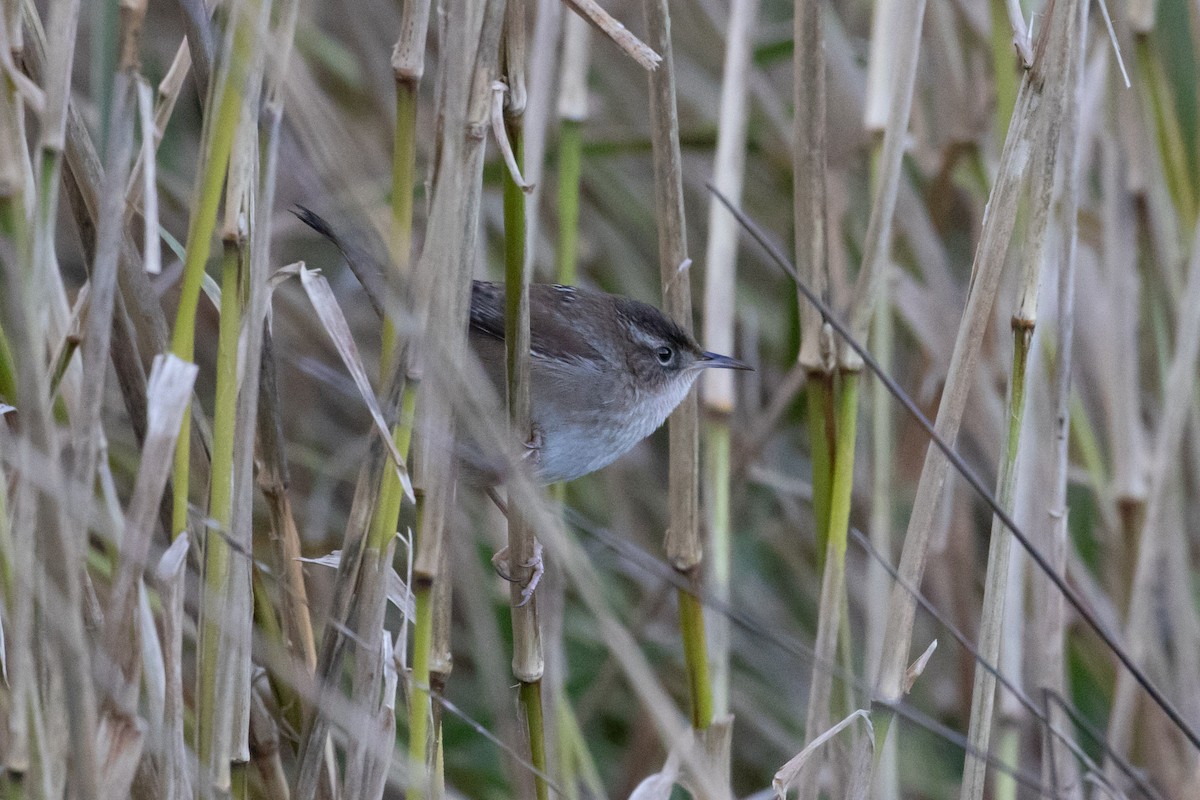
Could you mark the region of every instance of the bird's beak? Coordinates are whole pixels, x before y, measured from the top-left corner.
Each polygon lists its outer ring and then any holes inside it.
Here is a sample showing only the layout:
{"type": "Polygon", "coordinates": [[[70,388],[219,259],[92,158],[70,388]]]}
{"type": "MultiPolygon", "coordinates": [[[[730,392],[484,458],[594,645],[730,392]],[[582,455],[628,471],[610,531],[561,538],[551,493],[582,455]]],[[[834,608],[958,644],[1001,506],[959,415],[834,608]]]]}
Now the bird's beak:
{"type": "Polygon", "coordinates": [[[717,368],[743,370],[754,370],[751,366],[741,361],[731,357],[709,352],[705,352],[695,364],[701,368],[717,368]]]}

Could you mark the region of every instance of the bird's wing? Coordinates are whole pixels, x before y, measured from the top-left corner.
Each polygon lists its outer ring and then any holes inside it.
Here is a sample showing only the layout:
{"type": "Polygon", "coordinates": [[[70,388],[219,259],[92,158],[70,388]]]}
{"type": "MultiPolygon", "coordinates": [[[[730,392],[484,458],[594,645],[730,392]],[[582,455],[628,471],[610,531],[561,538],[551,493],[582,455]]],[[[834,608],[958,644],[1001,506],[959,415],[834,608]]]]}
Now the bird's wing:
{"type": "MultiPolygon", "coordinates": [[[[589,306],[604,301],[585,291],[576,292],[573,288],[542,284],[534,284],[530,286],[531,302],[538,311],[531,315],[531,348],[534,353],[549,357],[602,362],[604,355],[591,344],[588,320],[595,313],[589,306]]],[[[473,285],[470,321],[471,332],[501,341],[505,339],[505,286],[500,283],[475,281],[473,285]]]]}
{"type": "Polygon", "coordinates": [[[503,284],[473,280],[470,310],[470,330],[503,341],[505,336],[505,293],[503,284]]]}

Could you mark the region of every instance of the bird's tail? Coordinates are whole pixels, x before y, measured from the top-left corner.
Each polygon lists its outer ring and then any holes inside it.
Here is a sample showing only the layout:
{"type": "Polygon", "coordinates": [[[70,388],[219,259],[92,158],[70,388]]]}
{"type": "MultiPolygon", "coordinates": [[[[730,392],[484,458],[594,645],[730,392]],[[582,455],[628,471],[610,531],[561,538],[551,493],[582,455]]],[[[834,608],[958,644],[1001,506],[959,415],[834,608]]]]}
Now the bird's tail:
{"type": "Polygon", "coordinates": [[[350,268],[362,286],[377,314],[383,319],[388,317],[386,310],[389,306],[394,307],[399,298],[399,293],[390,286],[387,277],[392,272],[386,268],[387,258],[381,255],[385,250],[379,236],[372,230],[352,230],[350,225],[344,225],[338,230],[326,219],[303,205],[296,205],[291,210],[298,219],[331,241],[345,257],[350,268]]]}

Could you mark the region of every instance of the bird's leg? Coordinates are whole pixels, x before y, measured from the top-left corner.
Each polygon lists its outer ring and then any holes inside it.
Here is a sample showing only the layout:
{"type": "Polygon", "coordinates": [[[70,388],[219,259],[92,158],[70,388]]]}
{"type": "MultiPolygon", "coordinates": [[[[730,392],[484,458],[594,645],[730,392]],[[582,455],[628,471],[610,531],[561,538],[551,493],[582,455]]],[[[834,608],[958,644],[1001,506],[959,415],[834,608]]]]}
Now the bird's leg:
{"type": "Polygon", "coordinates": [[[544,438],[542,430],[537,424],[531,425],[530,437],[524,444],[526,452],[522,454],[522,458],[531,461],[535,468],[540,464],[541,450],[544,443],[544,438]]]}
{"type": "MultiPolygon", "coordinates": [[[[517,565],[521,569],[533,569],[529,579],[521,590],[521,600],[516,606],[521,607],[527,604],[531,598],[544,573],[543,546],[535,538],[534,543],[534,553],[532,558],[517,565]]],[[[492,559],[493,568],[500,577],[512,584],[520,581],[509,572],[509,550],[507,546],[494,555],[492,559]]]]}
{"type": "MultiPolygon", "coordinates": [[[[526,605],[533,594],[544,572],[543,547],[538,540],[534,538],[534,553],[532,558],[516,566],[520,568],[533,570],[528,581],[521,591],[521,600],[518,607],[526,605]]],[[[499,576],[510,583],[518,582],[519,578],[513,577],[509,570],[509,549],[507,546],[493,555],[491,562],[494,569],[499,576]]],[[[495,487],[490,487],[486,490],[489,497],[507,519],[508,513],[507,504],[499,495],[495,487]]]]}

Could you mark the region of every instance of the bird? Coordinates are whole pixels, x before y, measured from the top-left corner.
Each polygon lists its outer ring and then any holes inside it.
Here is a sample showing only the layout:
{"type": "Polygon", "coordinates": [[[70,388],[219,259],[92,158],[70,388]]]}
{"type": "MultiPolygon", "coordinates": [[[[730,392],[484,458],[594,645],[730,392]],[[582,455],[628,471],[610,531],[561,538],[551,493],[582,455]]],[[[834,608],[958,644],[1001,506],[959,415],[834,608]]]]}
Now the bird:
{"type": "MultiPolygon", "coordinates": [[[[534,477],[542,483],[574,480],[607,466],[657,430],[686,396],[699,375],[708,368],[749,369],[742,361],[704,350],[687,331],[651,304],[596,290],[556,284],[530,284],[529,289],[530,322],[531,448],[534,477]]],[[[473,281],[470,308],[469,345],[482,364],[488,377],[502,395],[506,377],[504,283],[473,281]]]]}
{"type": "MultiPolygon", "coordinates": [[[[701,373],[708,369],[750,370],[750,366],[732,357],[703,350],[691,334],[655,306],[630,298],[580,286],[536,283],[529,286],[531,412],[532,431],[527,445],[534,479],[544,484],[577,479],[607,466],[654,432],[684,399],[701,373]]],[[[468,343],[500,398],[505,396],[506,376],[505,322],[505,284],[475,279],[472,283],[468,343]]],[[[333,242],[345,257],[382,314],[382,269],[368,246],[334,230],[328,221],[300,205],[293,211],[303,222],[333,242]]],[[[503,460],[483,452],[475,442],[459,442],[460,475],[467,483],[487,488],[504,481],[503,460]]]]}
{"type": "MultiPolygon", "coordinates": [[[[700,374],[709,368],[747,370],[750,366],[732,357],[704,350],[689,332],[655,306],[633,299],[583,287],[541,283],[528,286],[530,338],[530,435],[526,445],[532,477],[543,484],[574,480],[606,467],[656,431],[685,398],[700,374]]],[[[502,283],[474,280],[471,289],[468,343],[499,398],[504,397],[507,380],[505,333],[506,286],[502,283]]],[[[299,205],[293,211],[299,219],[327,238],[343,253],[379,314],[384,315],[386,292],[378,250],[365,243],[366,234],[341,234],[316,213],[299,205]]],[[[455,443],[459,480],[484,489],[502,511],[507,509],[494,488],[505,479],[507,463],[500,454],[487,452],[476,442],[466,438],[455,443]]],[[[528,579],[519,581],[511,574],[507,546],[491,559],[499,576],[522,585],[518,607],[529,602],[544,570],[540,545],[535,541],[533,558],[516,566],[530,570],[528,579]]]]}

